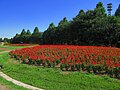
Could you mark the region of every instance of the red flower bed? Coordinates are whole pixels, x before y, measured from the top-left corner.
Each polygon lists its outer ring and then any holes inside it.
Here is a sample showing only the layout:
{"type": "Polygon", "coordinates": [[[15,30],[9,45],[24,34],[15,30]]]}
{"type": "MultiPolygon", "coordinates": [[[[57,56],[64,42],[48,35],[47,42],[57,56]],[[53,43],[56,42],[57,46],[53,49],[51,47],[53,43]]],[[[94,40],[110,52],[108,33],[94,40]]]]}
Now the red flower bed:
{"type": "Polygon", "coordinates": [[[20,50],[11,51],[10,54],[13,57],[17,59],[22,60],[23,63],[25,63],[37,65],[48,67],[56,67],[60,66],[61,70],[70,70],[74,71],[81,70],[89,72],[99,73],[103,73],[108,74],[111,76],[118,77],[120,73],[120,50],[119,48],[107,47],[88,46],[80,46],[56,45],[40,45],[42,46],[37,46],[29,48],[25,48],[20,50]]]}

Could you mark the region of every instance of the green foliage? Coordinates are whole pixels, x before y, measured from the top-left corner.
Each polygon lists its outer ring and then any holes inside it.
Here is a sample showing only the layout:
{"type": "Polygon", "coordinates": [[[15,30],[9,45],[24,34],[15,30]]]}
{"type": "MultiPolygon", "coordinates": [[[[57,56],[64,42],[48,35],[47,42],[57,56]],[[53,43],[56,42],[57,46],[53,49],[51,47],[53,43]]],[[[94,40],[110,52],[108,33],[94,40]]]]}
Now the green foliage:
{"type": "Polygon", "coordinates": [[[55,28],[55,27],[54,23],[51,23],[48,28],[47,30],[51,30],[55,28]]]}
{"type": "Polygon", "coordinates": [[[77,71],[80,71],[81,68],[80,64],[76,64],[75,66],[77,71]]]}
{"type": "MultiPolygon", "coordinates": [[[[80,10],[78,14],[70,21],[68,21],[66,17],[61,20],[58,24],[58,26],[55,26],[54,23],[51,23],[46,31],[42,32],[44,33],[39,32],[39,31],[38,27],[35,27],[34,32],[31,34],[28,30],[26,34],[24,28],[20,35],[18,34],[16,34],[16,35],[12,40],[13,43],[31,43],[48,44],[66,44],[71,45],[69,44],[78,45],[90,45],[107,46],[120,46],[118,43],[120,40],[120,18],[118,17],[119,15],[119,10],[120,4],[116,12],[117,14],[118,15],[114,16],[107,15],[106,11],[102,2],[99,2],[96,6],[94,10],[89,10],[85,12],[84,10],[80,10]]],[[[111,2],[108,7],[110,9],[112,9],[111,2]]]]}
{"type": "Polygon", "coordinates": [[[66,27],[67,27],[67,26],[69,23],[66,17],[64,17],[63,20],[60,21],[58,25],[58,30],[63,29],[66,27]]]}
{"type": "Polygon", "coordinates": [[[28,29],[26,34],[29,35],[31,35],[31,33],[29,29],[28,29]]]}
{"type": "Polygon", "coordinates": [[[34,43],[39,44],[41,40],[42,36],[42,35],[41,31],[40,33],[38,27],[35,27],[34,32],[31,34],[30,30],[27,30],[27,33],[24,28],[21,33],[22,34],[16,34],[11,41],[13,43],[34,43]]]}
{"type": "Polygon", "coordinates": [[[34,31],[30,37],[30,43],[40,43],[41,37],[42,37],[40,32],[39,31],[38,27],[35,27],[34,31]]]}
{"type": "Polygon", "coordinates": [[[96,7],[94,11],[95,16],[97,17],[101,17],[106,16],[106,12],[102,2],[99,2],[96,6],[96,7]]]}
{"type": "Polygon", "coordinates": [[[107,16],[105,9],[103,5],[103,3],[99,2],[94,10],[89,10],[85,12],[83,11],[85,10],[80,10],[80,11],[76,17],[74,17],[72,21],[69,21],[65,18],[59,22],[58,26],[51,29],[48,28],[44,33],[43,36],[43,44],[67,44],[84,45],[94,45],[111,46],[117,46],[117,44],[119,40],[120,33],[120,29],[118,23],[118,21],[115,16],[107,16]]]}
{"type": "Polygon", "coordinates": [[[92,69],[91,66],[86,66],[86,69],[88,73],[90,73],[92,69]]]}
{"type": "Polygon", "coordinates": [[[0,42],[2,42],[2,38],[0,38],[0,42]]]}
{"type": "Polygon", "coordinates": [[[71,65],[71,71],[75,71],[75,65],[71,65]]]}
{"type": "Polygon", "coordinates": [[[8,43],[12,42],[11,41],[11,39],[5,38],[1,41],[8,43]]]}
{"type": "Polygon", "coordinates": [[[39,31],[38,27],[35,27],[33,34],[38,34],[39,32],[39,31]]]}
{"type": "Polygon", "coordinates": [[[118,78],[120,73],[120,72],[119,68],[114,68],[113,72],[116,78],[118,78]]]}
{"type": "Polygon", "coordinates": [[[53,44],[53,42],[55,38],[55,32],[56,28],[54,24],[55,23],[51,23],[46,31],[45,30],[42,36],[43,40],[43,44],[53,44]]]}
{"type": "Polygon", "coordinates": [[[118,8],[115,13],[115,16],[119,16],[120,18],[120,3],[118,7],[118,8]]]}
{"type": "Polygon", "coordinates": [[[26,34],[26,33],[25,29],[23,29],[20,35],[21,35],[21,36],[26,34]]]}

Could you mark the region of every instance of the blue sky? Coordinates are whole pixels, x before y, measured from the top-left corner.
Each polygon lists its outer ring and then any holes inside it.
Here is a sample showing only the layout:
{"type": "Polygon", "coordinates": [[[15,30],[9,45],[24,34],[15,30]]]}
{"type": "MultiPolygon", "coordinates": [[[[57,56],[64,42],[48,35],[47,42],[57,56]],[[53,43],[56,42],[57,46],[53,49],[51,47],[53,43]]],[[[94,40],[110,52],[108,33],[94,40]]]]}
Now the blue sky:
{"type": "Polygon", "coordinates": [[[16,33],[20,33],[23,28],[27,30],[28,29],[30,29],[31,32],[33,32],[34,27],[38,26],[40,30],[40,31],[44,32],[42,31],[46,30],[50,23],[53,22],[54,22],[56,26],[60,20],[64,18],[62,17],[67,17],[68,20],[72,20],[72,18],[76,16],[81,9],[83,9],[86,11],[90,9],[94,9],[97,3],[101,1],[102,3],[103,1],[104,6],[107,7],[107,3],[110,3],[110,1],[113,5],[113,9],[112,13],[114,14],[115,11],[120,3],[120,0],[0,0],[0,37],[5,37],[9,38],[13,37],[16,33]]]}

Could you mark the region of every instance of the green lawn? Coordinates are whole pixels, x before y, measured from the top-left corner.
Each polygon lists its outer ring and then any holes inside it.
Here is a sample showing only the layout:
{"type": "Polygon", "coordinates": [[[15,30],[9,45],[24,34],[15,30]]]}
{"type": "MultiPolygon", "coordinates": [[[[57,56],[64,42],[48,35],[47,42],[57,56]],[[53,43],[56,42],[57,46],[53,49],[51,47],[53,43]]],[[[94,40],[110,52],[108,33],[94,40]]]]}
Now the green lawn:
{"type": "Polygon", "coordinates": [[[1,46],[0,44],[0,48],[4,49],[2,50],[0,50],[1,53],[1,51],[12,50],[20,48],[24,48],[28,46],[9,46],[5,45],[7,46],[1,46]]]}
{"type": "MultiPolygon", "coordinates": [[[[4,85],[10,89],[11,90],[29,90],[25,88],[24,88],[20,86],[18,86],[14,84],[11,82],[7,81],[1,77],[0,78],[0,84],[4,85]]],[[[8,50],[12,50],[20,48],[23,48],[27,46],[1,46],[0,44],[0,48],[2,48],[2,50],[0,50],[0,52],[8,50]]],[[[1,58],[0,60],[0,65],[1,63],[1,58]]],[[[1,54],[0,57],[2,56],[1,54]]]]}
{"type": "Polygon", "coordinates": [[[63,72],[57,69],[53,68],[43,68],[35,66],[25,65],[27,64],[21,64],[15,60],[9,58],[8,53],[4,53],[6,54],[2,54],[2,56],[0,56],[0,64],[1,62],[4,66],[4,69],[2,71],[11,77],[15,79],[23,82],[37,87],[42,88],[46,90],[120,90],[120,81],[118,80],[113,79],[106,76],[98,76],[91,74],[85,74],[81,72],[69,72],[69,74],[63,74],[63,72]]]}
{"type": "Polygon", "coordinates": [[[20,86],[18,86],[14,84],[11,82],[7,81],[1,77],[0,78],[0,83],[1,85],[5,85],[8,89],[13,90],[29,90],[20,86]]]}

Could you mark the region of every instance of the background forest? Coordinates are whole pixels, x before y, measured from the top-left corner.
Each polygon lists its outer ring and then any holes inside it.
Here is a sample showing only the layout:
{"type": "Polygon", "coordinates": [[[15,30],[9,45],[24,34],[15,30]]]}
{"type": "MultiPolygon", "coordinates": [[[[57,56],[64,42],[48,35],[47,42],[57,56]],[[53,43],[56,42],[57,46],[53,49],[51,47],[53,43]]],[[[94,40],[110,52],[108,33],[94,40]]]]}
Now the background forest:
{"type": "Polygon", "coordinates": [[[111,15],[112,7],[112,3],[108,4],[107,10],[105,10],[105,8],[102,2],[99,2],[94,10],[89,10],[85,12],[84,10],[80,10],[78,14],[70,21],[69,22],[65,16],[58,24],[58,26],[55,26],[53,22],[49,25],[48,29],[41,33],[38,27],[35,27],[34,32],[32,33],[28,30],[23,29],[21,33],[20,34],[16,34],[13,38],[9,39],[5,38],[2,40],[2,38],[1,37],[0,41],[10,42],[8,43],[21,43],[44,44],[56,44],[75,45],[88,45],[107,46],[119,46],[120,36],[120,4],[114,15],[111,15]],[[108,10],[108,15],[107,13],[108,10]]]}

